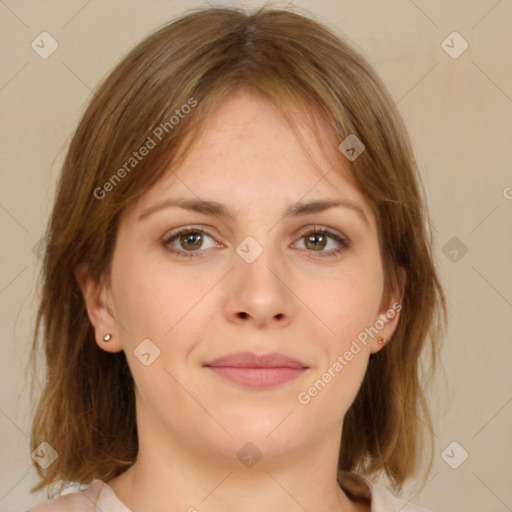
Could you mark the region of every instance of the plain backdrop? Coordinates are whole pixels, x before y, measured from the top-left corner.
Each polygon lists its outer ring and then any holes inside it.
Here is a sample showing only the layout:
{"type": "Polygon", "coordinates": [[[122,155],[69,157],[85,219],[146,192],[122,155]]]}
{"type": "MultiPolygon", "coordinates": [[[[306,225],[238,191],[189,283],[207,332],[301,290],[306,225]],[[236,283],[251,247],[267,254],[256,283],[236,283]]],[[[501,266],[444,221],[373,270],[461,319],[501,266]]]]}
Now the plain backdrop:
{"type": "MultiPolygon", "coordinates": [[[[443,351],[444,373],[440,373],[431,392],[436,445],[433,468],[426,482],[411,481],[402,497],[438,511],[495,512],[512,511],[512,383],[510,365],[512,358],[512,273],[510,269],[512,242],[512,174],[511,170],[512,109],[512,0],[304,0],[291,3],[309,10],[317,18],[348,39],[370,60],[389,88],[409,128],[425,184],[436,234],[435,257],[449,299],[449,326],[443,351]]],[[[28,493],[36,481],[28,444],[31,416],[27,363],[36,304],[37,278],[40,268],[39,247],[51,205],[57,177],[71,133],[99,81],[126,52],[158,26],[192,7],[207,5],[206,1],[63,0],[33,1],[0,0],[1,67],[0,84],[1,131],[1,162],[0,221],[2,240],[0,283],[1,323],[0,396],[0,511],[23,510],[45,498],[44,493],[28,493]],[[43,32],[49,32],[59,48],[45,60],[30,45],[43,32]]],[[[250,7],[262,5],[261,1],[235,2],[250,7]]]]}

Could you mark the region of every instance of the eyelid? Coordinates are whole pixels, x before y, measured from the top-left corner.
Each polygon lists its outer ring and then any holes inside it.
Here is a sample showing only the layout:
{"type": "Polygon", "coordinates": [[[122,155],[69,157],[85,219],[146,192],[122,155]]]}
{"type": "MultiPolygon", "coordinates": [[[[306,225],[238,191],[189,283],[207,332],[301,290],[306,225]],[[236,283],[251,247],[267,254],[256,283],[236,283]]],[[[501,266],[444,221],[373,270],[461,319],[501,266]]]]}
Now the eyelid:
{"type": "Polygon", "coordinates": [[[350,242],[349,238],[337,230],[324,225],[314,224],[300,230],[297,236],[300,237],[304,236],[308,234],[316,232],[321,233],[326,233],[336,238],[342,239],[350,242]]]}
{"type": "Polygon", "coordinates": [[[204,233],[213,238],[215,238],[213,234],[209,232],[209,228],[204,226],[189,225],[185,225],[168,231],[162,238],[165,241],[175,237],[183,233],[190,232],[199,232],[204,233]]]}

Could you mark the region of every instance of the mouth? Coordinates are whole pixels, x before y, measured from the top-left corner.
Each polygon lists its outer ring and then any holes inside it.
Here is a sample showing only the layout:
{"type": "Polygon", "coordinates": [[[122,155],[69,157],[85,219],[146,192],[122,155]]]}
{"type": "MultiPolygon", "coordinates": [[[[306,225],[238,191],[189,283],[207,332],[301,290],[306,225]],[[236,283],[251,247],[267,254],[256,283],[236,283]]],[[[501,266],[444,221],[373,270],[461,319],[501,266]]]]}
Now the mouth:
{"type": "Polygon", "coordinates": [[[275,353],[260,355],[248,352],[239,352],[207,362],[203,366],[213,372],[224,380],[249,388],[260,389],[270,388],[288,382],[297,378],[304,374],[309,368],[306,364],[296,359],[288,357],[282,354],[275,353]]]}

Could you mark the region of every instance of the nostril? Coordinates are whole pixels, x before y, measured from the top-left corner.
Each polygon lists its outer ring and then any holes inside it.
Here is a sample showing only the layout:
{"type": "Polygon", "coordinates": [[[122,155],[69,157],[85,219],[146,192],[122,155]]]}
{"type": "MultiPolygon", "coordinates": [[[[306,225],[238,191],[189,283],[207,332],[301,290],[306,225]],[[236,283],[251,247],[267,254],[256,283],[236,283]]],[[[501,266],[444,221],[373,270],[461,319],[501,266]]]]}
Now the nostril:
{"type": "Polygon", "coordinates": [[[240,318],[241,318],[245,319],[248,315],[248,314],[244,312],[240,312],[239,314],[240,318]]]}

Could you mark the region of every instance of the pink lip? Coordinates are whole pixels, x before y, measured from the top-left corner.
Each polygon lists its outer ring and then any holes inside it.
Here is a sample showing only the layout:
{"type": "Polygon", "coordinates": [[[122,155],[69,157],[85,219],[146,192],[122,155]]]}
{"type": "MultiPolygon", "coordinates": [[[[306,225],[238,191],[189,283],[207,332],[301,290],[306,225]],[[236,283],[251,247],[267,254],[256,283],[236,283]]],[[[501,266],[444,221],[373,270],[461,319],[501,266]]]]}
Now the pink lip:
{"type": "Polygon", "coordinates": [[[295,379],[304,373],[309,367],[297,359],[290,358],[281,354],[275,353],[260,355],[248,352],[240,352],[219,358],[204,364],[205,367],[209,368],[222,378],[237,384],[252,388],[268,388],[295,379]]]}

